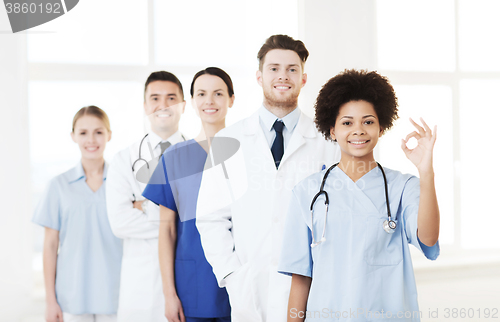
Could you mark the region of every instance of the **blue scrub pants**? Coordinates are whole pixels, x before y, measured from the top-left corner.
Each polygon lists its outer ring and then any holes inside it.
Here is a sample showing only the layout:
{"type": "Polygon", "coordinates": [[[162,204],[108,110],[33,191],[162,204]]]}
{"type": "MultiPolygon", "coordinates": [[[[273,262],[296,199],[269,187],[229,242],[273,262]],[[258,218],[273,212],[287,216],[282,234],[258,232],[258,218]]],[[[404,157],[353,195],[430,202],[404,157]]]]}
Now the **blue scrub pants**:
{"type": "Polygon", "coordinates": [[[184,317],[186,318],[186,322],[231,322],[231,318],[229,315],[228,317],[214,318],[202,318],[184,317]]]}

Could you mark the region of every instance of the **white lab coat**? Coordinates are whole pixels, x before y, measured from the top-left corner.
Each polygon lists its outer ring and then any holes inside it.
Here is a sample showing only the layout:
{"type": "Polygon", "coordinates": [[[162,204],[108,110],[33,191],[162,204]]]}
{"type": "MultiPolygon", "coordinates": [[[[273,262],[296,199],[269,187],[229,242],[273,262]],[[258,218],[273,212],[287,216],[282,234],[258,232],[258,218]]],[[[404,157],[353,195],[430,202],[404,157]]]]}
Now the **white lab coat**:
{"type": "Polygon", "coordinates": [[[224,171],[221,165],[205,170],[199,193],[196,224],[201,236],[202,245],[207,259],[212,266],[220,286],[226,286],[231,304],[233,322],[286,322],[286,313],[291,282],[291,278],[277,272],[277,267],[280,256],[284,225],[292,189],[297,183],[306,177],[321,170],[323,165],[329,166],[340,159],[340,151],[337,144],[326,140],[316,129],[312,120],[302,113],[285,151],[278,170],[276,169],[270,149],[259,122],[259,112],[219,132],[216,137],[233,137],[241,143],[239,152],[224,163],[229,180],[225,179],[224,171]]]}
{"type": "MultiPolygon", "coordinates": [[[[146,199],[141,195],[147,184],[136,180],[136,173],[146,162],[140,161],[136,163],[134,172],[132,172],[132,163],[139,158],[139,140],[127,148],[117,153],[109,168],[106,181],[106,195],[108,216],[113,233],[119,238],[123,239],[123,251],[118,312],[117,317],[118,322],[135,322],[139,321],[158,322],[168,322],[164,315],[164,300],[158,254],[159,216],[159,208],[151,202],[142,203],[147,208],[145,213],[133,207],[133,200],[140,201],[146,199]]],[[[143,142],[141,150],[141,157],[149,162],[152,158],[148,144],[149,141],[157,159],[161,149],[154,149],[161,139],[154,133],[150,133],[143,142]]],[[[183,140],[182,135],[178,132],[168,139],[173,144],[183,140]]],[[[150,162],[152,172],[156,162],[150,162]]]]}

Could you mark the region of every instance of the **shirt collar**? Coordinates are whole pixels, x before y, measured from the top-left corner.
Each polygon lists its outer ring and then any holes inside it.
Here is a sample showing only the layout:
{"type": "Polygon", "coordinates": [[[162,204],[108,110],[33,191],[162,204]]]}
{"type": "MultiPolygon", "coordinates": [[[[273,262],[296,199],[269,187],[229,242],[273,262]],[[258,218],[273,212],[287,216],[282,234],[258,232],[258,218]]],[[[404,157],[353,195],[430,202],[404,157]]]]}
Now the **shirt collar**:
{"type": "MultiPolygon", "coordinates": [[[[72,170],[69,175],[69,183],[72,183],[84,178],[86,179],[86,177],[81,160],[72,170]]],[[[106,180],[108,167],[108,163],[105,161],[104,163],[103,180],[106,180]]]]}
{"type": "MultiPolygon", "coordinates": [[[[291,112],[282,118],[281,119],[283,122],[287,131],[292,132],[296,126],[300,117],[300,109],[297,107],[291,112]]],[[[259,115],[261,119],[264,124],[265,128],[271,131],[275,122],[279,118],[262,105],[259,111],[259,115]]]]}
{"type": "Polygon", "coordinates": [[[163,140],[160,136],[153,132],[150,132],[148,136],[150,142],[153,149],[157,147],[160,143],[168,141],[173,145],[182,141],[184,141],[184,138],[180,132],[180,131],[175,132],[175,133],[165,140],[163,140]]]}

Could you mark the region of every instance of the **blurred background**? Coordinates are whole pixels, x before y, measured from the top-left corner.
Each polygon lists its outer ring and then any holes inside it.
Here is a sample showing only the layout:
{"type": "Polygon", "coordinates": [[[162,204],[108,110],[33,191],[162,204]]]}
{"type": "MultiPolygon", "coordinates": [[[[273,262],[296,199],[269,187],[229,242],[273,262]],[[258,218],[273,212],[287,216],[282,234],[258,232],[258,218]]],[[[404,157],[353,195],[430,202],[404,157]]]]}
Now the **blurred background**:
{"type": "Polygon", "coordinates": [[[70,137],[72,117],[82,106],[97,105],[109,114],[113,136],[104,155],[108,161],[120,150],[142,137],[148,128],[142,105],[145,79],[152,71],[167,70],[177,75],[183,84],[188,106],[181,120],[181,131],[191,138],[199,132],[199,121],[192,108],[188,91],[193,74],[206,67],[217,66],[227,71],[233,79],[236,99],[234,107],[228,113],[227,126],[257,111],[262,101],[262,90],[256,82],[257,52],[266,38],[281,32],[303,41],[311,54],[305,67],[309,79],[300,96],[299,106],[308,116],[314,117],[314,101],[321,87],[327,80],[346,68],[376,70],[390,79],[399,98],[400,110],[397,125],[380,140],[375,156],[384,166],[415,174],[416,170],[400,150],[400,140],[413,130],[408,118],[424,118],[429,125],[438,125],[438,138],[435,149],[435,171],[441,214],[441,257],[435,262],[426,261],[417,251],[413,255],[423,321],[439,321],[447,318],[454,321],[484,321],[500,317],[500,211],[498,207],[500,172],[496,169],[500,153],[495,141],[498,130],[500,79],[500,1],[494,0],[306,0],[181,0],[84,0],[68,13],[52,21],[24,32],[12,34],[5,9],[0,8],[0,116],[2,223],[0,238],[0,321],[17,322],[44,321],[44,290],[42,272],[43,229],[30,222],[33,211],[50,178],[73,167],[79,160],[79,150],[70,137]]]}

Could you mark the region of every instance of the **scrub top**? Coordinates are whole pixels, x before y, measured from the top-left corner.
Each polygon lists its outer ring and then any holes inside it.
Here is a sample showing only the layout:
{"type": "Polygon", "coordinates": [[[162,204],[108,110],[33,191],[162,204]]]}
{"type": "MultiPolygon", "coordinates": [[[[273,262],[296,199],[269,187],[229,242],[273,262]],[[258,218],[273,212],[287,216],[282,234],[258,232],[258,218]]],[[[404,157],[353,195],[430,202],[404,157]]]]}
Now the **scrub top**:
{"type": "Polygon", "coordinates": [[[177,240],[175,256],[175,281],[177,293],[182,304],[185,316],[205,318],[231,316],[228,296],[225,288],[219,288],[212,268],[205,257],[202,247],[199,233],[195,225],[196,209],[198,194],[207,155],[206,151],[194,140],[189,140],[172,146],[162,155],[161,160],[143,193],[144,197],[157,204],[162,205],[178,213],[177,220],[177,240]],[[163,182],[163,184],[155,184],[151,182],[163,182]],[[160,176],[166,179],[160,180],[160,176]]]}
{"type": "Polygon", "coordinates": [[[122,254],[122,241],[113,235],[111,230],[106,210],[105,183],[108,166],[106,162],[103,174],[103,182],[100,188],[94,193],[86,183],[86,177],[81,162],[77,166],[51,180],[47,190],[37,207],[32,220],[36,224],[59,231],[59,249],[57,261],[55,287],[56,297],[62,311],[71,314],[116,314],[118,305],[119,284],[122,254]]]}
{"type": "MultiPolygon", "coordinates": [[[[311,249],[312,240],[310,202],[318,191],[326,169],[305,179],[294,187],[286,223],[281,258],[278,271],[288,275],[295,274],[313,277],[307,304],[306,321],[420,321],[416,286],[410,253],[409,244],[415,245],[428,259],[435,260],[439,254],[439,242],[430,248],[421,243],[417,236],[417,221],[420,189],[418,177],[385,168],[388,184],[388,194],[392,218],[397,222],[397,229],[392,235],[383,230],[383,223],[387,218],[387,212],[383,177],[380,169],[375,167],[356,182],[352,181],[340,168],[336,167],[330,173],[324,189],[328,194],[330,204],[326,221],[325,241],[311,249]]],[[[325,195],[318,198],[314,206],[314,234],[316,242],[320,239],[325,223],[325,195]]]]}

